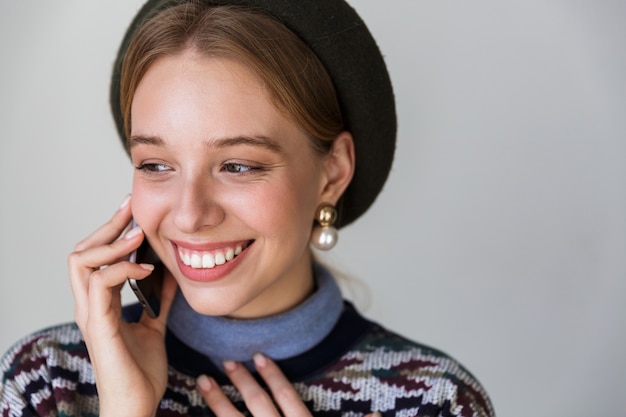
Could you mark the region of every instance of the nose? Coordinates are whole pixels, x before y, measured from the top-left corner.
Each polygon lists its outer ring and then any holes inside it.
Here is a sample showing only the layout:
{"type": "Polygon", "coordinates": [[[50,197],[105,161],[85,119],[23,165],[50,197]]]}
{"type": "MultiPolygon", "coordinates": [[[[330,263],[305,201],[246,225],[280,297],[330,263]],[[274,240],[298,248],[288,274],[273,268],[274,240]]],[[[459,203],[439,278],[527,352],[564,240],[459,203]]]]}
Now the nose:
{"type": "Polygon", "coordinates": [[[179,230],[185,233],[194,233],[206,228],[214,227],[219,224],[224,220],[225,213],[222,207],[216,200],[211,192],[212,187],[210,178],[189,178],[181,181],[179,185],[178,199],[173,208],[173,214],[174,223],[179,230]]]}

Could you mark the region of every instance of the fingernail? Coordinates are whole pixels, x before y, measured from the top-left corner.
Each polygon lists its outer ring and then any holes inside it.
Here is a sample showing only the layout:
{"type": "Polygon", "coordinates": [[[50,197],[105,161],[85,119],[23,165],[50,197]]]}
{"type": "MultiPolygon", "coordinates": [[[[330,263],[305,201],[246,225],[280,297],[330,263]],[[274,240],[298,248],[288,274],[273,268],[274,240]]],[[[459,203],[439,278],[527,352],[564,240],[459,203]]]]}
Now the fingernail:
{"type": "Polygon", "coordinates": [[[253,355],[253,358],[255,365],[258,369],[260,368],[264,368],[267,364],[267,360],[266,356],[261,353],[257,353],[253,355]]]}
{"type": "Polygon", "coordinates": [[[136,227],[127,232],[125,236],[123,237],[126,239],[130,239],[142,233],[142,231],[141,227],[137,226],[136,227]]]}
{"type": "Polygon", "coordinates": [[[140,263],[139,266],[144,269],[149,271],[153,271],[155,268],[155,266],[151,264],[140,263]]]}
{"type": "Polygon", "coordinates": [[[131,199],[131,195],[129,193],[124,199],[121,204],[120,203],[119,210],[120,210],[127,206],[131,199]]]}
{"type": "Polygon", "coordinates": [[[200,390],[207,392],[211,389],[212,385],[210,380],[206,375],[202,375],[197,378],[197,386],[198,386],[200,390]]]}
{"type": "Polygon", "coordinates": [[[233,371],[236,369],[237,365],[234,361],[226,360],[224,360],[223,363],[223,367],[228,371],[233,371]]]}

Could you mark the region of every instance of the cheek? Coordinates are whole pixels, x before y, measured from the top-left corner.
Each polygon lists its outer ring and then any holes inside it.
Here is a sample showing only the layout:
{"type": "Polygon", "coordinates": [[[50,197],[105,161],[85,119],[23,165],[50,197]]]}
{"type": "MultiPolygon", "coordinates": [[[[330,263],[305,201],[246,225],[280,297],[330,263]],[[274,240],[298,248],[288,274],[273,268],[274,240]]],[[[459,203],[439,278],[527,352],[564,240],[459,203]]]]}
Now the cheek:
{"type": "Polygon", "coordinates": [[[142,182],[134,179],[132,189],[132,210],[133,216],[137,223],[141,225],[145,232],[149,235],[155,232],[157,226],[160,220],[168,209],[168,193],[163,190],[158,191],[142,182]]]}
{"type": "Polygon", "coordinates": [[[265,236],[275,236],[282,240],[289,239],[298,239],[303,235],[309,235],[317,203],[316,184],[310,179],[301,179],[295,178],[258,189],[251,193],[244,193],[234,200],[231,209],[239,212],[238,216],[265,236]]]}

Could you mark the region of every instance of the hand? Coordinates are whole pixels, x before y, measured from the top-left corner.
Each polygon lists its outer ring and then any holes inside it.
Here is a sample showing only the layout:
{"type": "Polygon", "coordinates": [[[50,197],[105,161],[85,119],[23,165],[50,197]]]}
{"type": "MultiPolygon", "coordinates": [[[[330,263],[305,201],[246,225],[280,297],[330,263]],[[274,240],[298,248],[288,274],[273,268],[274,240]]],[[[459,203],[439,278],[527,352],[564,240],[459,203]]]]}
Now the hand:
{"type": "MultiPolygon", "coordinates": [[[[261,387],[246,368],[240,364],[228,361],[224,363],[224,369],[234,385],[239,391],[248,409],[253,416],[275,416],[304,417],[312,415],[292,385],[273,361],[261,354],[255,354],[254,359],[255,367],[269,388],[271,396],[261,387]]],[[[197,385],[208,406],[218,417],[227,416],[242,416],[223,392],[213,378],[203,375],[197,379],[197,385]]],[[[364,417],[371,417],[381,416],[377,411],[364,417]]]]}
{"type": "Polygon", "coordinates": [[[167,386],[167,361],[164,343],[165,323],[176,289],[175,280],[166,272],[163,285],[161,313],[157,319],[150,319],[144,313],[138,323],[128,324],[121,319],[121,289],[127,278],[143,279],[149,275],[154,266],[148,265],[137,265],[126,260],[131,252],[138,248],[144,237],[142,230],[138,228],[131,230],[122,238],[118,238],[130,222],[131,212],[128,198],[109,221],[84,240],[76,245],[75,250],[68,258],[70,279],[75,301],[75,318],[85,340],[94,371],[99,397],[101,416],[153,416],[167,386]]]}

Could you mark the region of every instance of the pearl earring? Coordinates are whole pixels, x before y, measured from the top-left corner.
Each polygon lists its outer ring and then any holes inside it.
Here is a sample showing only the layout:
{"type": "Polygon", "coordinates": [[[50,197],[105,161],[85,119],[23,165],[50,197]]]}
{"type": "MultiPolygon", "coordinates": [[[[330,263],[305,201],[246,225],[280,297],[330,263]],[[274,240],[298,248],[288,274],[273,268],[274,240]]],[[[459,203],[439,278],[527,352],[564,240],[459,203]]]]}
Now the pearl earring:
{"type": "Polygon", "coordinates": [[[320,250],[330,250],[336,245],[338,238],[338,231],[333,225],[337,219],[337,211],[331,204],[322,204],[318,209],[316,215],[316,220],[319,226],[314,227],[311,236],[311,244],[316,248],[320,250]]]}

